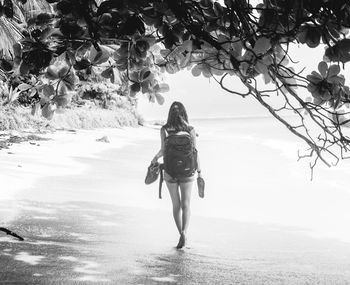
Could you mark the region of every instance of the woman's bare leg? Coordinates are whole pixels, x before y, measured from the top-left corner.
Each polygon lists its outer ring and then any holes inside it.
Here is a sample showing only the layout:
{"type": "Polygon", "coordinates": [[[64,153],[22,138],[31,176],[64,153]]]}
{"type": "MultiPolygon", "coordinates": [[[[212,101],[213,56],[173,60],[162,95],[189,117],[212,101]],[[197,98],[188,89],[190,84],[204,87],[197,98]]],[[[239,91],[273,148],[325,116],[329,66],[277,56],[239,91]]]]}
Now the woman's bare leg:
{"type": "Polygon", "coordinates": [[[172,183],[166,182],[166,184],[168,188],[172,202],[173,208],[173,216],[178,230],[181,235],[182,228],[181,211],[181,202],[179,194],[179,187],[177,183],[172,183]]]}
{"type": "Polygon", "coordinates": [[[182,220],[182,227],[181,234],[183,241],[183,246],[185,246],[186,240],[186,235],[189,224],[191,211],[190,210],[190,204],[192,188],[193,182],[187,182],[185,183],[180,183],[181,197],[182,220]]]}

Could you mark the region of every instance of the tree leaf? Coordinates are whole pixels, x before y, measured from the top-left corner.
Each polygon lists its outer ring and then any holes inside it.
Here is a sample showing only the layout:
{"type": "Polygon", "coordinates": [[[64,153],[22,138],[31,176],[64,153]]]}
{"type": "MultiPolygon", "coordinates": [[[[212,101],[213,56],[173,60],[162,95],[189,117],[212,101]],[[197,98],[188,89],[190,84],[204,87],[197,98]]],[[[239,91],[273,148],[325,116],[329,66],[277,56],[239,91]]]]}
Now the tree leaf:
{"type": "Polygon", "coordinates": [[[248,71],[250,67],[250,64],[247,62],[241,62],[239,66],[240,70],[244,76],[247,76],[248,75],[248,71]]]}
{"type": "Polygon", "coordinates": [[[170,62],[166,64],[165,67],[166,71],[170,74],[174,74],[179,71],[180,71],[180,67],[177,64],[177,63],[170,62]]]}
{"type": "Polygon", "coordinates": [[[55,95],[54,99],[51,101],[57,104],[55,105],[59,108],[63,108],[69,104],[71,104],[70,103],[72,99],[72,92],[67,92],[67,89],[63,87],[65,86],[63,84],[62,87],[59,91],[59,93],[56,97],[55,95]]]}
{"type": "Polygon", "coordinates": [[[147,68],[143,69],[140,73],[140,77],[141,81],[145,81],[150,79],[151,71],[150,72],[149,68],[147,68]]]}
{"type": "Polygon", "coordinates": [[[20,66],[20,69],[19,70],[21,75],[24,76],[28,74],[29,72],[29,67],[25,62],[24,64],[23,60],[20,66]]]}
{"type": "Polygon", "coordinates": [[[203,76],[205,76],[207,78],[213,77],[211,76],[213,75],[211,70],[212,68],[207,64],[202,64],[202,72],[203,76]]]}
{"type": "Polygon", "coordinates": [[[158,103],[158,104],[163,105],[165,100],[164,99],[164,98],[161,94],[157,93],[156,92],[155,96],[158,103]]]}
{"type": "Polygon", "coordinates": [[[78,47],[75,53],[76,60],[81,60],[82,58],[86,58],[86,57],[90,51],[92,45],[90,41],[86,41],[88,42],[84,42],[80,47],[78,47]]]}
{"type": "Polygon", "coordinates": [[[135,82],[139,82],[140,80],[139,75],[140,75],[138,71],[134,71],[130,73],[129,76],[131,81],[135,82]]]}
{"type": "Polygon", "coordinates": [[[328,70],[328,73],[327,77],[331,77],[336,76],[340,73],[340,69],[339,65],[334,65],[336,64],[332,65],[331,65],[328,70]]]}
{"type": "Polygon", "coordinates": [[[34,97],[37,93],[37,89],[36,88],[32,88],[30,93],[29,96],[30,97],[34,97]]]}
{"type": "Polygon", "coordinates": [[[112,67],[108,67],[108,68],[104,70],[101,72],[101,76],[107,79],[109,79],[111,77],[112,67]]]}
{"type": "Polygon", "coordinates": [[[76,61],[76,62],[73,67],[75,68],[73,69],[79,70],[83,70],[89,67],[91,64],[89,60],[85,58],[83,58],[79,61],[76,61]]]}
{"type": "MultiPolygon", "coordinates": [[[[40,39],[41,40],[43,41],[48,39],[51,36],[58,33],[58,34],[62,35],[61,31],[57,28],[53,28],[49,26],[49,27],[46,28],[41,32],[40,39]]],[[[42,13],[41,15],[43,15],[42,20],[45,21],[51,21],[52,17],[52,15],[50,14],[42,13]],[[46,18],[46,19],[43,18],[47,17],[46,18]]],[[[40,15],[40,14],[38,15],[39,17],[40,15]]]]}
{"type": "Polygon", "coordinates": [[[229,0],[224,0],[224,4],[225,4],[227,8],[231,8],[234,2],[229,0]]]}
{"type": "Polygon", "coordinates": [[[67,94],[68,90],[67,86],[65,86],[67,85],[63,83],[65,82],[61,82],[58,88],[58,95],[56,96],[63,96],[67,94]]]}
{"type": "Polygon", "coordinates": [[[267,84],[271,82],[272,80],[271,76],[267,73],[263,73],[263,75],[262,73],[265,84],[267,84]]]}
{"type": "Polygon", "coordinates": [[[60,77],[60,78],[65,76],[68,75],[69,69],[70,68],[66,65],[65,65],[61,67],[58,72],[58,77],[60,77]]]}
{"type": "Polygon", "coordinates": [[[74,90],[75,85],[77,80],[78,80],[76,75],[71,71],[68,76],[64,77],[64,79],[60,82],[64,84],[65,84],[65,85],[68,89],[69,90],[74,90]]]}
{"type": "Polygon", "coordinates": [[[316,84],[322,81],[323,79],[320,74],[319,74],[315,71],[313,71],[309,76],[308,74],[306,78],[308,78],[306,79],[315,84],[316,84]]]}
{"type": "Polygon", "coordinates": [[[130,88],[129,95],[130,97],[135,98],[137,93],[138,92],[136,92],[131,89],[130,88]]]}
{"type": "Polygon", "coordinates": [[[196,64],[198,65],[196,65],[192,68],[191,72],[193,76],[197,77],[201,75],[201,69],[200,65],[196,64]]]}
{"type": "Polygon", "coordinates": [[[51,85],[45,84],[45,86],[44,84],[42,88],[43,94],[44,96],[49,97],[53,95],[54,95],[55,91],[53,86],[51,85]]]}
{"type": "Polygon", "coordinates": [[[300,43],[305,44],[307,40],[307,30],[306,26],[302,26],[300,29],[298,34],[297,35],[297,39],[298,39],[300,43]]]}
{"type": "Polygon", "coordinates": [[[224,11],[224,9],[219,2],[214,2],[214,11],[216,15],[216,16],[221,17],[224,11]]]}
{"type": "Polygon", "coordinates": [[[5,15],[5,16],[9,18],[13,18],[14,14],[14,7],[12,1],[8,0],[4,0],[3,3],[2,7],[2,11],[5,15]]]}
{"type": "Polygon", "coordinates": [[[327,64],[325,61],[321,61],[318,65],[318,69],[323,78],[326,78],[327,76],[328,65],[327,64]]]}
{"type": "Polygon", "coordinates": [[[15,43],[13,46],[13,49],[15,57],[22,57],[22,47],[19,43],[15,43]]]}
{"type": "Polygon", "coordinates": [[[150,93],[148,98],[150,102],[155,103],[155,95],[151,94],[150,93]]]}
{"type": "Polygon", "coordinates": [[[165,83],[160,83],[162,84],[157,84],[155,88],[156,91],[158,92],[165,93],[163,92],[168,92],[170,90],[169,85],[165,83]]]}
{"type": "Polygon", "coordinates": [[[318,46],[320,43],[321,37],[321,33],[318,27],[308,27],[306,37],[306,43],[310,48],[314,48],[318,46]]]}
{"type": "Polygon", "coordinates": [[[160,50],[160,55],[164,58],[166,58],[170,53],[171,52],[167,49],[164,49],[160,50]]]}
{"type": "Polygon", "coordinates": [[[115,75],[113,67],[110,74],[110,79],[111,83],[113,83],[114,85],[115,81],[115,75]]]}
{"type": "Polygon", "coordinates": [[[123,71],[125,71],[127,69],[128,65],[128,61],[127,57],[122,57],[116,60],[116,65],[118,69],[118,70],[123,71]]]}
{"type": "Polygon", "coordinates": [[[25,91],[30,90],[28,89],[32,88],[32,85],[24,83],[21,84],[17,86],[18,90],[22,92],[25,91]]]}
{"type": "Polygon", "coordinates": [[[108,61],[108,60],[112,55],[115,51],[111,48],[103,45],[99,45],[100,49],[98,52],[95,48],[96,47],[91,47],[90,55],[90,59],[91,63],[96,65],[104,63],[108,61]]]}
{"type": "Polygon", "coordinates": [[[326,48],[325,55],[330,60],[334,62],[338,62],[339,61],[343,63],[350,61],[350,39],[343,39],[335,44],[334,46],[326,48]]]}
{"type": "Polygon", "coordinates": [[[258,60],[255,66],[255,70],[259,73],[264,74],[268,74],[268,67],[260,60],[258,60]]]}
{"type": "Polygon", "coordinates": [[[1,69],[2,69],[7,72],[12,70],[13,66],[13,63],[9,61],[4,59],[0,59],[0,63],[1,69]]]}
{"type": "Polygon", "coordinates": [[[135,83],[130,86],[130,90],[136,93],[140,91],[141,87],[140,83],[137,82],[135,83]]]}
{"type": "Polygon", "coordinates": [[[47,78],[51,80],[55,80],[59,78],[58,72],[58,68],[54,65],[50,65],[47,69],[45,75],[47,78]]]}
{"type": "Polygon", "coordinates": [[[183,49],[189,52],[191,52],[193,49],[193,41],[191,40],[187,40],[183,42],[182,47],[183,49]]]}
{"type": "Polygon", "coordinates": [[[148,93],[151,91],[150,88],[150,81],[143,81],[141,84],[141,91],[143,94],[148,93]]]}
{"type": "Polygon", "coordinates": [[[50,103],[46,103],[42,109],[42,116],[49,120],[51,120],[53,117],[55,108],[54,110],[53,106],[50,103]]]}
{"type": "Polygon", "coordinates": [[[179,62],[179,66],[182,68],[185,68],[190,62],[191,57],[191,53],[189,52],[185,55],[187,56],[182,56],[179,62]]]}
{"type": "Polygon", "coordinates": [[[270,39],[269,39],[265,37],[260,37],[256,42],[254,48],[254,52],[257,54],[264,54],[271,48],[271,44],[270,39]]]}
{"type": "Polygon", "coordinates": [[[69,103],[69,101],[66,96],[56,96],[54,99],[54,101],[56,104],[58,108],[62,108],[68,105],[69,103]]]}

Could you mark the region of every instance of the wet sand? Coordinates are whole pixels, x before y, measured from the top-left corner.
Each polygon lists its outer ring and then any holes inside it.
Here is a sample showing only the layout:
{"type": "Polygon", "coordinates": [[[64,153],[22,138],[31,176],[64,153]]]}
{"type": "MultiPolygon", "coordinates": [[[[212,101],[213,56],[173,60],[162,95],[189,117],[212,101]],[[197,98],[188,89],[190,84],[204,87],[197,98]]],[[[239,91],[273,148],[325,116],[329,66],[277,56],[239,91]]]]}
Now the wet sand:
{"type": "MultiPolygon", "coordinates": [[[[105,133],[74,134],[74,140],[66,139],[67,134],[55,141],[42,142],[42,149],[31,146],[31,154],[25,153],[22,146],[14,147],[12,155],[2,155],[2,164],[6,163],[6,169],[14,169],[20,161],[23,181],[31,175],[36,176],[27,187],[23,185],[2,196],[0,203],[0,222],[26,239],[22,242],[0,233],[0,284],[295,284],[350,284],[350,244],[339,240],[313,237],[304,233],[304,228],[277,225],[242,222],[229,219],[199,216],[195,206],[202,202],[193,190],[193,213],[189,235],[189,246],[183,250],[175,250],[178,237],[172,218],[169,198],[164,187],[164,200],[157,199],[157,185],[145,186],[143,180],[148,159],[155,152],[153,131],[139,129],[132,132],[119,130],[109,133],[111,145],[98,143],[94,140],[105,133]],[[66,147],[74,150],[76,143],[84,139],[94,154],[84,151],[63,152],[66,147]],[[37,160],[33,160],[37,152],[46,155],[37,160]]],[[[3,172],[11,182],[11,175],[15,176],[13,181],[20,179],[19,173],[3,172]]]]}
{"type": "MultiPolygon", "coordinates": [[[[82,202],[60,203],[36,203],[32,201],[18,201],[22,214],[8,225],[26,238],[21,243],[10,237],[0,236],[1,284],[233,284],[350,284],[350,245],[332,240],[310,238],[297,233],[292,229],[274,228],[213,218],[193,216],[189,246],[183,250],[174,249],[177,239],[169,213],[128,207],[119,207],[103,204],[82,202]]],[[[1,209],[6,209],[6,205],[2,205],[1,209]]]]}

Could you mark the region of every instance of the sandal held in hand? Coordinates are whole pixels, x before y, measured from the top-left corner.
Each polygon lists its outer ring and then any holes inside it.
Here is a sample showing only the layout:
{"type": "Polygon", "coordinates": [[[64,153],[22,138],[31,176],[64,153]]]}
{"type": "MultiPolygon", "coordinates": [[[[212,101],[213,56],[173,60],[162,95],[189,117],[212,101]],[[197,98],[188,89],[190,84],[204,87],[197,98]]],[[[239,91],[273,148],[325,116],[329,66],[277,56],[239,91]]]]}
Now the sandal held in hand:
{"type": "Polygon", "coordinates": [[[204,198],[204,196],[205,182],[203,178],[199,176],[197,179],[198,193],[200,198],[204,198]]]}

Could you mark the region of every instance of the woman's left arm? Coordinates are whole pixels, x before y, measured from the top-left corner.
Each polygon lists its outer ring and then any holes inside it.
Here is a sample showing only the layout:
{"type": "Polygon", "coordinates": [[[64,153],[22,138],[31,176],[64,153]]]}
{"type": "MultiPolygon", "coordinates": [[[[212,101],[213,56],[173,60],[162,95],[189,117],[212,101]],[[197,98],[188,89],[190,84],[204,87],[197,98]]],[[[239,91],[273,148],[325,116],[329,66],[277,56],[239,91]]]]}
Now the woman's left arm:
{"type": "Polygon", "coordinates": [[[163,153],[164,147],[164,142],[165,136],[165,132],[163,128],[162,127],[160,131],[161,141],[161,147],[157,154],[156,154],[152,160],[152,163],[154,163],[158,161],[158,159],[162,157],[164,152],[163,153]]]}

